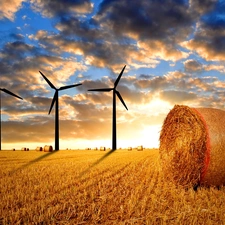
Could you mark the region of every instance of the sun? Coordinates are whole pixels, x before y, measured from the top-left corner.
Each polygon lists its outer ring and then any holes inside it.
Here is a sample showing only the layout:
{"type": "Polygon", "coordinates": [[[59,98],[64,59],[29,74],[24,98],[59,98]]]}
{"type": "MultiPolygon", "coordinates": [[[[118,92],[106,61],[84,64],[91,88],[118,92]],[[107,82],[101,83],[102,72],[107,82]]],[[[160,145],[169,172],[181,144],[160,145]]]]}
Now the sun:
{"type": "Polygon", "coordinates": [[[143,129],[142,134],[142,138],[141,142],[142,142],[144,147],[151,148],[158,148],[159,146],[159,138],[161,129],[161,125],[151,125],[153,126],[148,126],[143,129]]]}

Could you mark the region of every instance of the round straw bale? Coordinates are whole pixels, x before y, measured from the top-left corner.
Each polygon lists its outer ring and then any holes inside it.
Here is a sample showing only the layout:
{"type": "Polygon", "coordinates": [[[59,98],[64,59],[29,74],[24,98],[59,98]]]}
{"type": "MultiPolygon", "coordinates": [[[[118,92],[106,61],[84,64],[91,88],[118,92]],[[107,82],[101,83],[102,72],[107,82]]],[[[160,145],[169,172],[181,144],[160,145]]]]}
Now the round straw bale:
{"type": "Polygon", "coordinates": [[[26,151],[27,150],[26,147],[22,147],[21,150],[22,151],[26,151]]]}
{"type": "Polygon", "coordinates": [[[53,151],[53,147],[50,145],[51,146],[45,145],[44,148],[44,152],[52,152],[53,151]]]}
{"type": "Polygon", "coordinates": [[[105,151],[107,149],[104,147],[100,147],[100,151],[105,151]]]}
{"type": "Polygon", "coordinates": [[[207,186],[219,186],[225,184],[225,111],[211,108],[191,108],[187,106],[179,105],[175,105],[173,109],[168,114],[164,121],[160,135],[160,144],[159,151],[163,172],[165,177],[177,185],[188,186],[204,185],[207,186]]]}
{"type": "Polygon", "coordinates": [[[36,151],[43,151],[43,148],[38,146],[37,148],[36,146],[36,151]]]}
{"type": "Polygon", "coordinates": [[[137,151],[143,151],[143,146],[142,145],[137,147],[137,151]]]}

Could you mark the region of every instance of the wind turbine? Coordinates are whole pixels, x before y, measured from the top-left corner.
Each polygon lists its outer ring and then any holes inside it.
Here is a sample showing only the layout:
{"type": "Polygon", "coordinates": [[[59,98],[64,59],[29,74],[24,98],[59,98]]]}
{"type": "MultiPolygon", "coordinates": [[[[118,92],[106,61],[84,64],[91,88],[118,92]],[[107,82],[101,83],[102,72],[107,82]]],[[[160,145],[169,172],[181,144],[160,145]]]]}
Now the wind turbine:
{"type": "Polygon", "coordinates": [[[57,89],[48,79],[41,71],[39,71],[40,73],[49,85],[51,88],[55,90],[55,93],[51,104],[50,109],[48,114],[50,114],[53,106],[55,102],[55,150],[59,150],[59,116],[58,99],[58,91],[59,91],[71,88],[82,85],[83,84],[77,84],[65,86],[61,87],[57,89]]]}
{"type": "Polygon", "coordinates": [[[21,97],[15,94],[4,88],[0,88],[0,151],[1,149],[1,91],[2,91],[10,95],[23,100],[21,97]]]}
{"type": "Polygon", "coordinates": [[[114,86],[113,88],[109,88],[93,89],[89,89],[88,91],[108,92],[113,91],[113,105],[112,122],[112,151],[116,150],[117,148],[116,128],[116,94],[126,109],[128,110],[128,109],[120,94],[116,89],[117,86],[123,73],[126,66],[127,65],[125,65],[119,75],[114,84],[114,86]]]}

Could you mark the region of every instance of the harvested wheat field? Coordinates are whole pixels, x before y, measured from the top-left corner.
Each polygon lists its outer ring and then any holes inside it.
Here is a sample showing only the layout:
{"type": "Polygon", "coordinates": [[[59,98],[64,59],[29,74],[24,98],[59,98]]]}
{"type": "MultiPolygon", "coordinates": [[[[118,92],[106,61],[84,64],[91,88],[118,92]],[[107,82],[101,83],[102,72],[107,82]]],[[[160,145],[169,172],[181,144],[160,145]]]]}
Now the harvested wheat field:
{"type": "Polygon", "coordinates": [[[225,188],[221,186],[220,190],[213,188],[208,188],[200,187],[196,192],[192,189],[178,188],[174,185],[164,180],[160,167],[158,150],[132,151],[118,150],[110,155],[99,163],[95,163],[108,152],[101,151],[82,151],[59,151],[51,153],[32,151],[28,152],[18,151],[0,151],[0,189],[1,193],[0,198],[0,224],[122,224],[200,224],[224,224],[225,218],[225,188]]]}

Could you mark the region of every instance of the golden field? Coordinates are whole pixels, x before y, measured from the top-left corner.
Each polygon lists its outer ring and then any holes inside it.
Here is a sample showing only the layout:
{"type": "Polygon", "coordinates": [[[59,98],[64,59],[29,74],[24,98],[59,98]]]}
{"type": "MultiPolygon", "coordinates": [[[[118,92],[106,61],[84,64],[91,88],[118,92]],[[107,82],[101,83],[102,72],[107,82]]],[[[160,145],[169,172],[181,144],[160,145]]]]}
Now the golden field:
{"type": "Polygon", "coordinates": [[[185,189],[176,187],[164,180],[163,175],[160,169],[158,150],[131,151],[123,150],[117,150],[100,162],[95,163],[108,152],[100,151],[75,150],[77,151],[61,151],[50,153],[31,151],[27,152],[19,151],[0,151],[0,224],[37,224],[41,225],[48,224],[180,224],[184,225],[199,224],[225,224],[225,188],[223,187],[219,190],[215,188],[199,188],[196,192],[192,189],[185,189]]]}

